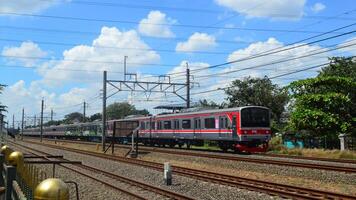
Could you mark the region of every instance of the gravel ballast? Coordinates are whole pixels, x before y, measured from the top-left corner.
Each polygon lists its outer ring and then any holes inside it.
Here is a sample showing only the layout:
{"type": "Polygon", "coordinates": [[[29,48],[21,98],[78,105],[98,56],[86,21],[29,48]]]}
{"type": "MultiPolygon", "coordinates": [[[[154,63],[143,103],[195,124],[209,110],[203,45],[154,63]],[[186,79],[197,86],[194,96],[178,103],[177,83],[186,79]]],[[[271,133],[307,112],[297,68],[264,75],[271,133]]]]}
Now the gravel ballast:
{"type": "MultiPolygon", "coordinates": [[[[39,150],[47,152],[51,154],[64,155],[65,158],[71,160],[79,160],[88,165],[102,169],[106,171],[125,176],[126,177],[141,181],[187,195],[197,199],[278,199],[278,197],[274,197],[264,194],[250,191],[222,185],[215,184],[193,179],[175,175],[173,175],[173,186],[167,186],[163,184],[163,172],[128,164],[108,160],[65,151],[64,151],[32,144],[30,146],[39,150]]],[[[90,187],[95,191],[107,193],[102,189],[98,190],[94,181],[91,181],[91,184],[85,187],[90,187]]],[[[66,169],[58,175],[62,176],[66,173],[66,169]]],[[[156,199],[154,196],[152,199],[156,199]]]]}

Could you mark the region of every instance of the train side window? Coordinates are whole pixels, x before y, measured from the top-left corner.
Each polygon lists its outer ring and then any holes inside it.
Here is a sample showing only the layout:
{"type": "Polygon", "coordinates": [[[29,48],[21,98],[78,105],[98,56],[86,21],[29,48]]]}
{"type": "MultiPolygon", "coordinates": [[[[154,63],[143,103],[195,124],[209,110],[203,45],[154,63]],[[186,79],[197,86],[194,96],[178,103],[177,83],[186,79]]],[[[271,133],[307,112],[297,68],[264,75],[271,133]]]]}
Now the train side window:
{"type": "Polygon", "coordinates": [[[205,118],[204,121],[206,130],[207,129],[215,129],[216,128],[215,125],[215,118],[213,117],[211,118],[205,118]]]}
{"type": "Polygon", "coordinates": [[[183,119],[182,122],[182,129],[191,129],[191,120],[189,119],[183,119]]]}
{"type": "Polygon", "coordinates": [[[146,126],[145,127],[146,129],[150,129],[150,122],[146,122],[146,126]]]}
{"type": "Polygon", "coordinates": [[[151,122],[151,129],[156,129],[155,124],[155,122],[151,122]]]}
{"type": "Polygon", "coordinates": [[[141,130],[145,130],[145,122],[141,122],[140,130],[141,128],[141,130]]]}
{"type": "Polygon", "coordinates": [[[174,124],[173,129],[180,129],[180,127],[179,120],[175,120],[172,122],[174,122],[173,126],[174,124]]]}
{"type": "Polygon", "coordinates": [[[221,129],[226,129],[228,126],[228,122],[227,117],[220,117],[220,119],[219,124],[221,129]]]}
{"type": "Polygon", "coordinates": [[[200,118],[195,118],[194,121],[194,125],[195,129],[201,129],[201,122],[200,118]]]}
{"type": "Polygon", "coordinates": [[[164,121],[164,129],[171,129],[171,121],[164,121]]]}
{"type": "Polygon", "coordinates": [[[161,128],[161,121],[157,121],[157,130],[160,130],[161,128]]]}

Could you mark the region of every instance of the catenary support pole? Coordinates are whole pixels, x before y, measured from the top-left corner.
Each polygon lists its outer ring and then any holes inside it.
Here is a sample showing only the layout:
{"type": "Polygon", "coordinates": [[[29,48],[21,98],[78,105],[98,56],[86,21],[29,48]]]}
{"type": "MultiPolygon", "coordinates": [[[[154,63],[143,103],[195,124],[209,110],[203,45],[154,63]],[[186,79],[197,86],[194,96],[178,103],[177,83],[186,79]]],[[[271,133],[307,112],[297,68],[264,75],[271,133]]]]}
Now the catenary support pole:
{"type": "Polygon", "coordinates": [[[24,107],[22,110],[22,117],[21,130],[21,140],[23,140],[23,136],[24,124],[24,107]]]}
{"type": "Polygon", "coordinates": [[[187,90],[186,99],[186,107],[189,108],[190,108],[190,70],[188,65],[188,61],[186,64],[187,69],[186,67],[186,92],[187,90]]]}
{"type": "Polygon", "coordinates": [[[102,111],[102,151],[105,151],[105,147],[106,133],[106,99],[107,101],[106,93],[107,73],[107,71],[104,71],[103,74],[103,94],[102,111]]]}
{"type": "Polygon", "coordinates": [[[43,113],[44,105],[44,101],[42,98],[41,105],[41,111],[40,126],[40,142],[42,142],[43,134],[43,113]]]}
{"type": "Polygon", "coordinates": [[[13,113],[12,120],[12,128],[15,129],[15,117],[13,113]]]}
{"type": "Polygon", "coordinates": [[[124,81],[126,81],[127,68],[125,67],[127,67],[126,64],[126,63],[128,56],[124,56],[124,81]]]}
{"type": "Polygon", "coordinates": [[[83,105],[83,122],[86,122],[86,103],[84,100],[83,105]]]}
{"type": "Polygon", "coordinates": [[[53,121],[53,109],[51,109],[51,121],[53,121]]]}
{"type": "Polygon", "coordinates": [[[3,139],[3,133],[4,135],[3,128],[3,118],[4,116],[1,112],[0,115],[0,132],[3,139]]]}

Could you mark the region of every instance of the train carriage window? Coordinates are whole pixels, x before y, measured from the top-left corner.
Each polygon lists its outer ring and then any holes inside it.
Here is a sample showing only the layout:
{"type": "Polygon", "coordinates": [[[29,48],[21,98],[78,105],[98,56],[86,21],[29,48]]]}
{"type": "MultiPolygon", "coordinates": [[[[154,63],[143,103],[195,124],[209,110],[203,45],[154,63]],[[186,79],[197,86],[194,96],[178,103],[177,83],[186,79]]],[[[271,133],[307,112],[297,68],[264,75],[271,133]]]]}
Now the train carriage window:
{"type": "Polygon", "coordinates": [[[226,117],[220,117],[219,124],[220,128],[223,129],[224,129],[228,128],[228,118],[226,117]]]}
{"type": "Polygon", "coordinates": [[[145,122],[141,122],[140,128],[141,130],[145,130],[145,122]]]}
{"type": "Polygon", "coordinates": [[[150,125],[151,129],[156,129],[155,124],[155,122],[151,122],[151,127],[150,125]]]}
{"type": "Polygon", "coordinates": [[[179,120],[174,120],[174,124],[173,129],[180,129],[180,125],[179,120]]]}
{"type": "Polygon", "coordinates": [[[161,130],[162,128],[162,122],[161,121],[157,121],[157,130],[161,130]]]}
{"type": "Polygon", "coordinates": [[[164,121],[164,129],[171,129],[171,121],[164,121]]]}
{"type": "Polygon", "coordinates": [[[189,119],[183,119],[182,122],[182,129],[191,129],[191,120],[189,119]]]}
{"type": "Polygon", "coordinates": [[[205,118],[204,121],[206,130],[207,129],[215,129],[216,128],[215,125],[215,118],[213,117],[211,118],[205,118]]]}
{"type": "Polygon", "coordinates": [[[201,129],[201,122],[200,118],[195,118],[194,121],[194,125],[195,129],[201,129]]]}
{"type": "Polygon", "coordinates": [[[150,127],[150,122],[146,122],[146,126],[145,127],[146,129],[150,129],[151,125],[150,127]]]}

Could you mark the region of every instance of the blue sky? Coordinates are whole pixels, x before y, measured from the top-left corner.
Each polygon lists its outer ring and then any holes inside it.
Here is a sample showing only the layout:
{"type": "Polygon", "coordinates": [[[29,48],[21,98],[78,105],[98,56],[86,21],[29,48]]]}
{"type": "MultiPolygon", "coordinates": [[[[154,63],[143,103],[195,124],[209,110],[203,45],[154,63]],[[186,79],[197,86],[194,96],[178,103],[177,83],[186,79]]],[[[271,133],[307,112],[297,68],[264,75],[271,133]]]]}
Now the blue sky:
{"type": "MultiPolygon", "coordinates": [[[[89,102],[89,114],[100,111],[101,70],[108,70],[109,78],[122,80],[123,56],[128,55],[128,70],[133,73],[138,73],[142,80],[155,80],[155,77],[143,78],[150,74],[163,74],[184,71],[186,61],[192,70],[246,57],[275,48],[281,48],[288,44],[328,31],[354,23],[356,19],[356,6],[352,0],[337,1],[277,0],[266,1],[256,0],[199,0],[195,1],[181,0],[170,1],[164,0],[120,1],[30,0],[15,0],[11,1],[0,1],[0,83],[8,85],[0,100],[9,106],[9,115],[15,114],[18,120],[23,106],[28,117],[38,113],[41,98],[45,98],[47,114],[53,108],[58,119],[67,113],[81,110],[80,103],[84,100],[89,102]]],[[[348,35],[260,58],[208,70],[194,72],[194,81],[200,84],[192,89],[192,94],[227,86],[231,80],[248,76],[261,77],[265,75],[274,76],[327,62],[327,56],[348,56],[356,54],[354,46],[333,51],[326,51],[339,46],[352,44],[355,34],[348,35]],[[271,62],[296,56],[301,56],[320,51],[327,52],[279,64],[270,64],[271,62]],[[256,65],[267,65],[259,68],[237,72],[230,72],[238,69],[256,65]]],[[[130,101],[140,108],[151,108],[156,105],[182,102],[177,98],[156,94],[146,103],[142,94],[128,94],[123,92],[108,101],[130,101]]],[[[315,76],[317,68],[274,80],[278,84],[284,85],[294,80],[315,76]]],[[[205,98],[209,100],[221,101],[225,98],[222,92],[215,92],[192,95],[193,101],[205,98]]],[[[307,41],[308,42],[355,30],[355,25],[342,30],[307,41]]],[[[185,81],[180,77],[171,77],[178,82],[185,81]]]]}

